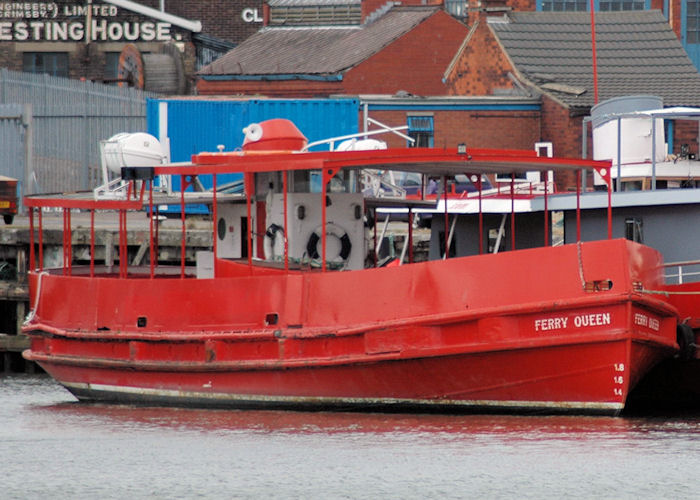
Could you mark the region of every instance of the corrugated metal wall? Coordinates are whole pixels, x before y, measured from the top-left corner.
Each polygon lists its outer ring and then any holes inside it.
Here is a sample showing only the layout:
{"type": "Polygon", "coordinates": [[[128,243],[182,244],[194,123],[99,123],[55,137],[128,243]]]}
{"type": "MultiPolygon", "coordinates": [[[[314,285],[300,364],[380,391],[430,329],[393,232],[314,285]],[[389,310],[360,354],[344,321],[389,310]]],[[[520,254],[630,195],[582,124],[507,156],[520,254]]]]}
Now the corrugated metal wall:
{"type": "Polygon", "coordinates": [[[15,104],[0,104],[0,175],[11,177],[19,180],[23,179],[25,164],[25,149],[24,144],[26,131],[22,124],[23,106],[15,104]]]}
{"type": "MultiPolygon", "coordinates": [[[[292,121],[307,138],[311,142],[331,137],[357,133],[359,117],[359,100],[347,99],[297,99],[291,100],[265,99],[205,101],[201,100],[149,99],[147,106],[148,133],[160,138],[160,103],[167,103],[167,135],[170,139],[171,162],[190,161],[191,155],[205,151],[217,151],[217,145],[224,145],[226,151],[231,151],[242,146],[244,136],[242,130],[247,125],[274,118],[286,118],[292,121]]],[[[241,175],[222,175],[216,177],[219,185],[239,179],[241,175]]],[[[211,176],[201,176],[200,180],[205,188],[212,188],[211,176]]],[[[174,189],[179,189],[179,179],[175,178],[173,182],[174,189]]],[[[205,211],[192,208],[188,211],[205,211]]]]}
{"type": "Polygon", "coordinates": [[[228,152],[241,146],[243,142],[242,128],[250,124],[273,118],[286,118],[292,120],[310,142],[334,136],[358,133],[359,103],[358,99],[300,99],[290,100],[262,99],[217,101],[162,99],[149,99],[147,106],[148,133],[160,137],[159,118],[159,103],[167,103],[167,134],[170,139],[172,161],[189,161],[192,154],[204,151],[217,151],[217,145],[223,145],[228,152]]]}
{"type": "MultiPolygon", "coordinates": [[[[61,192],[94,188],[99,182],[99,141],[121,132],[142,132],[146,130],[146,96],[156,96],[134,89],[35,74],[16,72],[0,69],[0,104],[31,104],[31,122],[33,141],[33,166],[35,181],[27,189],[23,186],[23,192],[61,192]]],[[[2,149],[15,147],[12,140],[3,136],[2,149]]],[[[0,174],[4,174],[9,168],[4,161],[0,166],[0,174]]],[[[24,181],[24,174],[15,176],[24,181]]]]}

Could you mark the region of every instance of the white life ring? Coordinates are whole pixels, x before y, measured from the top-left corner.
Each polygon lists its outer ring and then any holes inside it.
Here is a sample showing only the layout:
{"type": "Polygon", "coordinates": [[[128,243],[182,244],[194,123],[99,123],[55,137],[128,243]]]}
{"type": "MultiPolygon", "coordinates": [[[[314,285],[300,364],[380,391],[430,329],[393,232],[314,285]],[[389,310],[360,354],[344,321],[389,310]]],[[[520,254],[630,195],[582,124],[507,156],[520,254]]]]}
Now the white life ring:
{"type": "MultiPolygon", "coordinates": [[[[341,244],[337,257],[333,259],[328,259],[329,262],[343,263],[347,261],[352,251],[352,243],[346,231],[337,225],[329,222],[326,226],[326,235],[336,237],[341,244]]],[[[318,246],[321,239],[321,226],[318,226],[310,236],[306,246],[307,254],[311,259],[317,261],[321,258],[318,246]]]]}

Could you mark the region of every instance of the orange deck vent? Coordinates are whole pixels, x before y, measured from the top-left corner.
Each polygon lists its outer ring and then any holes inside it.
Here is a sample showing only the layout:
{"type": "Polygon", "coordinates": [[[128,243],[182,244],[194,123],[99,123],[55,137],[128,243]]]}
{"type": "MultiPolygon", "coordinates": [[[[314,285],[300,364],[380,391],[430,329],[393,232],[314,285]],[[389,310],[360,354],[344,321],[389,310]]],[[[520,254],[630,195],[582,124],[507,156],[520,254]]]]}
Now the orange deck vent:
{"type": "Polygon", "coordinates": [[[307,145],[308,140],[290,120],[284,119],[272,119],[249,125],[243,129],[245,136],[243,147],[243,151],[273,151],[277,150],[296,151],[303,149],[307,145]]]}

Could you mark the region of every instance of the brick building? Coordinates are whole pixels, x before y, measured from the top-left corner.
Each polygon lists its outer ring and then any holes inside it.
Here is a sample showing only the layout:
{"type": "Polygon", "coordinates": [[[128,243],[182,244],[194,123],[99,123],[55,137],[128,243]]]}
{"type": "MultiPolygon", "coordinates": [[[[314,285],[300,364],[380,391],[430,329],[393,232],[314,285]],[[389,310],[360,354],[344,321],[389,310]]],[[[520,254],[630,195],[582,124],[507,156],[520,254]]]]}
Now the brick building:
{"type": "MultiPolygon", "coordinates": [[[[447,77],[451,93],[455,95],[488,95],[496,93],[511,92],[541,97],[541,140],[553,142],[556,155],[579,156],[582,151],[582,122],[597,102],[628,95],[653,95],[662,98],[664,106],[700,106],[700,75],[691,62],[663,15],[658,11],[605,12],[596,14],[597,80],[594,86],[590,15],[582,12],[509,12],[505,10],[493,10],[473,20],[469,40],[463,47],[447,77]]],[[[698,154],[698,126],[696,121],[680,121],[666,131],[671,153],[678,153],[683,144],[688,144],[691,153],[698,154]]],[[[569,184],[569,179],[560,179],[560,187],[569,184]]]]}
{"type": "Polygon", "coordinates": [[[336,94],[392,94],[401,91],[416,95],[445,95],[447,88],[443,80],[445,70],[469,32],[468,27],[438,7],[394,7],[378,16],[374,22],[343,26],[315,25],[311,26],[273,27],[261,30],[224,56],[199,71],[198,94],[264,94],[270,96],[299,97],[321,97],[336,94]]]}
{"type": "Polygon", "coordinates": [[[263,0],[204,0],[196,2],[181,0],[154,0],[137,2],[126,0],[65,0],[57,2],[0,2],[0,66],[17,71],[34,72],[79,79],[108,82],[127,77],[131,83],[142,81],[145,73],[152,76],[145,81],[146,89],[166,93],[190,93],[195,71],[215,59],[255,32],[262,26],[263,0]],[[120,56],[127,45],[131,45],[131,50],[120,63],[120,56]],[[141,75],[125,74],[125,64],[132,72],[140,70],[141,75]]]}
{"type": "MultiPolygon", "coordinates": [[[[303,20],[299,14],[306,0],[287,0],[298,7],[293,28],[269,11],[266,17],[268,26],[199,72],[197,87],[199,94],[260,95],[284,97],[322,97],[336,94],[376,96],[364,100],[371,116],[391,124],[407,124],[412,135],[429,137],[427,144],[454,144],[461,141],[486,147],[532,147],[534,142],[553,142],[556,155],[580,157],[582,150],[582,121],[596,102],[592,68],[590,14],[583,12],[516,12],[490,1],[487,8],[468,10],[463,17],[469,25],[448,14],[441,6],[379,6],[375,11],[362,5],[361,22],[353,26],[329,27],[328,19],[303,20]],[[527,109],[509,98],[529,100],[527,109]],[[492,107],[484,106],[480,99],[491,99],[492,107]]],[[[665,106],[700,106],[700,77],[668,22],[658,10],[596,13],[599,101],[626,95],[655,95],[662,98],[665,106]]],[[[695,121],[675,125],[670,141],[675,150],[687,142],[696,153],[698,132],[695,121]]],[[[571,179],[558,179],[560,188],[570,185],[571,179]]],[[[533,8],[533,4],[521,1],[518,8],[533,8]]]]}

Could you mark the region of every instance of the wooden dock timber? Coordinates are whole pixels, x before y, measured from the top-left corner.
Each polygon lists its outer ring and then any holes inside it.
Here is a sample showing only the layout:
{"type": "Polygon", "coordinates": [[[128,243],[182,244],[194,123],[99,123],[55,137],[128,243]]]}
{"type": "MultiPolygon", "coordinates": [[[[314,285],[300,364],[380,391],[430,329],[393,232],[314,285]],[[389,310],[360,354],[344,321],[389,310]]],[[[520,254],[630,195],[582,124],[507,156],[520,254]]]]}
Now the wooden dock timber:
{"type": "MultiPolygon", "coordinates": [[[[0,373],[34,371],[34,365],[23,360],[20,353],[29,347],[29,339],[21,333],[21,326],[30,309],[27,271],[29,267],[30,243],[29,218],[25,216],[16,216],[13,225],[0,225],[0,373]]],[[[95,213],[95,260],[96,264],[118,265],[119,229],[116,213],[95,213]]],[[[127,240],[129,265],[142,265],[148,263],[150,234],[149,217],[143,212],[127,212],[127,240]]],[[[157,260],[159,264],[181,264],[182,222],[179,218],[161,218],[153,223],[158,228],[157,260]]],[[[63,258],[63,216],[61,212],[44,212],[42,216],[44,268],[61,267],[63,258]]],[[[195,266],[196,251],[212,249],[212,222],[207,216],[188,216],[185,222],[186,245],[185,256],[186,265],[195,266]]],[[[71,249],[74,263],[90,263],[90,213],[71,211],[71,249]]],[[[38,261],[38,217],[35,213],[34,221],[35,235],[34,239],[36,256],[38,261]]]]}

